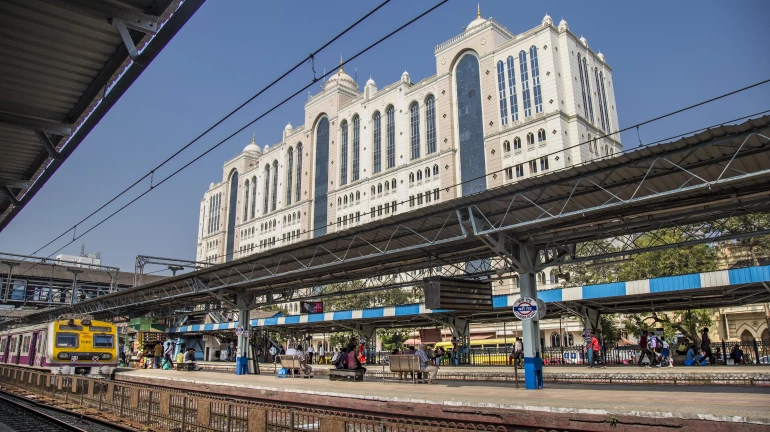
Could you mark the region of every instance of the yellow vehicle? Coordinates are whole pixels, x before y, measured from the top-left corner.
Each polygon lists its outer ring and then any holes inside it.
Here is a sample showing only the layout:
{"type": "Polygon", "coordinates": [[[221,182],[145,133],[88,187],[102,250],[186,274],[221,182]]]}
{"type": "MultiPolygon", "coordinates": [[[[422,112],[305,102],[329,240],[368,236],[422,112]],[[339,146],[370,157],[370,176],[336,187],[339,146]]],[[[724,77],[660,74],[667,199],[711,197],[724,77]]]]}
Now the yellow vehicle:
{"type": "MultiPolygon", "coordinates": [[[[476,340],[470,341],[471,357],[471,364],[476,365],[508,365],[508,357],[516,340],[515,336],[507,338],[495,338],[476,340]]],[[[443,348],[447,353],[452,350],[452,341],[438,342],[434,345],[434,349],[443,348]]]]}

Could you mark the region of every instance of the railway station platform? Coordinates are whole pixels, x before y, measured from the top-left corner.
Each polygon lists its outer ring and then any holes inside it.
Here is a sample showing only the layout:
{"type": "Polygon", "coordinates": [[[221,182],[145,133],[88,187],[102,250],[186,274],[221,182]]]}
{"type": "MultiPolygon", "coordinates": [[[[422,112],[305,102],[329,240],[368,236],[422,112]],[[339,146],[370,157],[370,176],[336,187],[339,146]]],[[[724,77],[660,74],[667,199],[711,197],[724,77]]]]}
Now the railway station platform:
{"type": "MultiPolygon", "coordinates": [[[[516,389],[513,382],[483,382],[440,379],[434,385],[415,385],[405,382],[385,381],[368,373],[365,382],[330,381],[319,372],[313,379],[279,378],[263,369],[263,375],[237,375],[219,371],[182,372],[171,370],[124,370],[115,373],[117,381],[211,393],[224,397],[248,398],[267,402],[371,413],[378,415],[421,417],[436,420],[576,430],[638,430],[653,431],[670,429],[724,431],[770,431],[770,386],[721,386],[711,385],[689,386],[609,384],[603,385],[554,383],[537,392],[516,389]]],[[[662,370],[639,368],[638,374],[664,374],[662,370]]],[[[607,373],[604,369],[590,370],[583,368],[589,374],[607,373]]],[[[747,367],[747,373],[753,373],[755,368],[747,367]]],[[[374,372],[382,367],[373,366],[370,370],[374,372]]]]}

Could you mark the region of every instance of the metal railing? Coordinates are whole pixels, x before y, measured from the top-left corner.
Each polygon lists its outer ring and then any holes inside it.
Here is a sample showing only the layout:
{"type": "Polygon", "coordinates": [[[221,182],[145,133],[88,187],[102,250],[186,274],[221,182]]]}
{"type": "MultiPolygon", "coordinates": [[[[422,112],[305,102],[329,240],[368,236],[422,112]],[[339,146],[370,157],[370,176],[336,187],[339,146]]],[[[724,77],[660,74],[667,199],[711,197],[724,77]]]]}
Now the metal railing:
{"type": "MultiPolygon", "coordinates": [[[[201,395],[184,391],[75,376],[59,375],[9,366],[0,366],[0,383],[5,387],[16,387],[18,392],[33,393],[43,403],[46,397],[69,410],[76,410],[92,416],[99,415],[112,422],[122,422],[141,430],[172,430],[188,432],[264,432],[324,431],[329,432],[446,432],[477,431],[505,432],[510,430],[503,426],[466,423],[454,423],[416,419],[399,419],[380,417],[372,413],[366,415],[315,408],[303,408],[246,400],[233,400],[201,395]]],[[[514,430],[537,430],[530,427],[515,427],[514,430]]]]}

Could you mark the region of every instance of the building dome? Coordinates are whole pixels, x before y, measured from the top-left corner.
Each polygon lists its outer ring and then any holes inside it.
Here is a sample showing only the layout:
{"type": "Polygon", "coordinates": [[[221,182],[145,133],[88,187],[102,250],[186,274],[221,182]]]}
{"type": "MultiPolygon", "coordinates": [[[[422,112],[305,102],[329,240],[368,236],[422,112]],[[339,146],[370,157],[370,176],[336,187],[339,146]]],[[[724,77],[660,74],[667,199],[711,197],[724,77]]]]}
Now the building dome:
{"type": "Polygon", "coordinates": [[[213,189],[215,185],[214,182],[211,182],[209,188],[209,189],[213,189]]]}
{"type": "Polygon", "coordinates": [[[261,153],[261,149],[259,147],[255,142],[255,136],[253,136],[252,139],[251,143],[248,144],[243,150],[243,152],[252,152],[261,153]]]}
{"type": "Polygon", "coordinates": [[[542,21],[542,25],[545,26],[549,26],[553,25],[553,21],[551,17],[546,13],[542,21]]]}
{"type": "Polygon", "coordinates": [[[366,82],[366,86],[376,86],[376,84],[374,80],[370,77],[366,82]]]}
{"type": "Polygon", "coordinates": [[[354,79],[344,72],[342,65],[342,58],[340,61],[340,67],[337,73],[331,76],[326,83],[324,88],[326,89],[328,87],[335,84],[357,91],[358,90],[358,86],[354,79]]]}
{"type": "Polygon", "coordinates": [[[266,153],[269,149],[269,146],[267,144],[264,146],[264,150],[262,150],[266,153]]]}
{"type": "Polygon", "coordinates": [[[290,123],[290,122],[285,126],[284,131],[289,131],[293,129],[292,125],[290,123]]]}
{"type": "Polygon", "coordinates": [[[580,38],[580,42],[586,47],[588,47],[588,43],[585,37],[581,36],[580,38]]]}
{"type": "Polygon", "coordinates": [[[605,57],[600,51],[597,55],[598,57],[601,61],[606,63],[605,57]]]}
{"type": "Polygon", "coordinates": [[[561,31],[570,29],[566,20],[562,19],[559,23],[558,28],[561,31]]]}
{"type": "Polygon", "coordinates": [[[410,81],[410,77],[409,73],[405,70],[402,74],[401,79],[402,82],[408,82],[410,81]]]}
{"type": "Polygon", "coordinates": [[[480,10],[480,5],[478,5],[477,10],[477,18],[470,22],[466,28],[466,31],[470,30],[483,24],[487,22],[487,20],[481,17],[480,10]]]}

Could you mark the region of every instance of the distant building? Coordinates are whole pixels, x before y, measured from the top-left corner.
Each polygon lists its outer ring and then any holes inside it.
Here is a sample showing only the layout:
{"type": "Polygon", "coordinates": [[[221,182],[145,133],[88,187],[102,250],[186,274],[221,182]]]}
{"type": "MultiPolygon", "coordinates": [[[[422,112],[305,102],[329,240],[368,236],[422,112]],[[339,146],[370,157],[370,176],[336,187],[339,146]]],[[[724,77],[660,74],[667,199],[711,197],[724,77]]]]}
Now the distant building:
{"type": "Polygon", "coordinates": [[[89,254],[91,253],[79,256],[60,254],[55,257],[57,264],[73,267],[90,268],[94,268],[101,265],[101,253],[89,254]]]}

